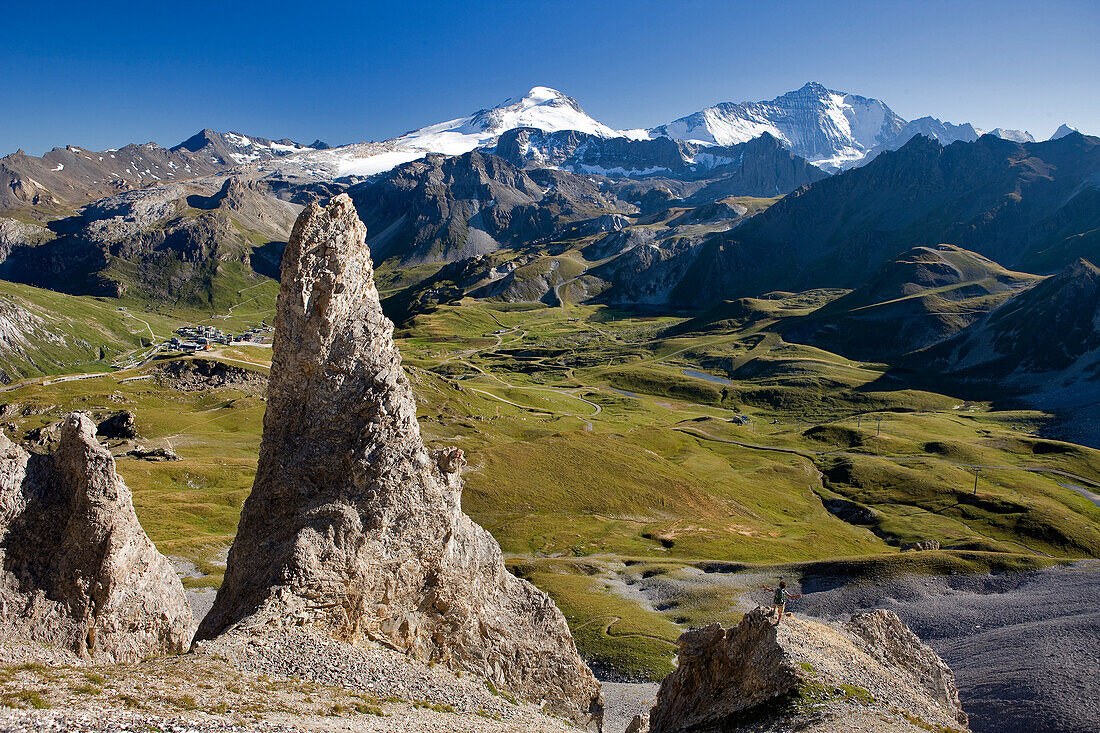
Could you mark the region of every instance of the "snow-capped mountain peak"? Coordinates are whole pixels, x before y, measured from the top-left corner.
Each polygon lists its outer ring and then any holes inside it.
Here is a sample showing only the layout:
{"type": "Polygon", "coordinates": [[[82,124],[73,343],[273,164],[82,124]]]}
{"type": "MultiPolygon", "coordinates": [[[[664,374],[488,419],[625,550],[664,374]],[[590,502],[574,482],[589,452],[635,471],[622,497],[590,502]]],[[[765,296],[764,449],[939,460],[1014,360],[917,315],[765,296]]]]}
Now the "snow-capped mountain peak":
{"type": "Polygon", "coordinates": [[[1027,131],[1013,130],[999,127],[992,130],[987,133],[1005,140],[1022,143],[1029,142],[1035,142],[1035,138],[1027,131]]]}
{"type": "Polygon", "coordinates": [[[829,89],[817,82],[810,82],[800,88],[769,101],[719,104],[650,131],[653,137],[664,136],[698,143],[727,145],[746,141],[767,132],[788,145],[792,151],[826,170],[837,170],[862,159],[869,150],[894,138],[906,123],[881,101],[829,89]]]}
{"type": "Polygon", "coordinates": [[[480,110],[470,115],[423,127],[387,141],[352,145],[302,156],[298,166],[304,173],[367,176],[383,172],[433,153],[460,155],[475,149],[494,145],[502,132],[521,127],[535,128],[548,132],[574,130],[605,138],[623,135],[585,114],[576,100],[550,87],[535,86],[523,96],[506,100],[497,106],[480,110]]]}
{"type": "Polygon", "coordinates": [[[1062,123],[1049,139],[1052,140],[1059,139],[1068,135],[1078,132],[1078,130],[1064,123],[1062,123]]]}
{"type": "MultiPolygon", "coordinates": [[[[704,146],[741,144],[767,133],[798,155],[829,173],[863,165],[883,151],[897,149],[919,133],[947,145],[957,141],[972,142],[985,133],[968,123],[954,124],[926,116],[906,122],[880,100],[831,89],[818,82],[811,82],[768,101],[735,103],[724,102],[649,130],[615,130],[587,115],[575,99],[547,86],[533,86],[527,93],[466,116],[423,127],[386,141],[355,144],[329,150],[310,150],[284,156],[270,168],[292,175],[303,175],[319,179],[375,175],[433,153],[452,156],[495,147],[501,135],[516,128],[534,128],[546,133],[574,131],[602,138],[652,139],[664,137],[704,146]]],[[[1029,133],[998,128],[990,133],[1009,140],[1034,142],[1029,133]]],[[[230,153],[233,160],[249,157],[240,149],[246,139],[241,136],[230,153]]],[[[1068,134],[1064,125],[1056,135],[1068,134]]]]}
{"type": "Polygon", "coordinates": [[[614,137],[620,134],[587,115],[576,100],[554,89],[543,86],[536,86],[520,99],[511,98],[496,107],[478,111],[462,127],[463,132],[495,137],[508,130],[523,127],[531,127],[550,132],[565,130],[574,130],[603,137],[614,137]]]}

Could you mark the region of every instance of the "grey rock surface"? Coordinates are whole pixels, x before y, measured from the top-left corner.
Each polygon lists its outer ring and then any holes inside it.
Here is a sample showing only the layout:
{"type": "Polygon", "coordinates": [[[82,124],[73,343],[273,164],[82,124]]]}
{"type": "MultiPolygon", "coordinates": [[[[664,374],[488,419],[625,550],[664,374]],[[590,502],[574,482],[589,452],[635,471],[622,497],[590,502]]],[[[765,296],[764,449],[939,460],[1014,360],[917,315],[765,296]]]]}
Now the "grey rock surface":
{"type": "Polygon", "coordinates": [[[507,572],[498,543],[460,510],[462,453],[452,448],[430,452],[422,442],[412,393],[392,337],[392,325],[380,308],[364,227],[348,196],[340,195],[327,206],[310,205],[296,223],[284,257],[263,438],[254,489],[243,507],[238,533],[229,554],[225,580],[196,637],[207,640],[224,633],[253,634],[280,627],[305,626],[351,643],[386,646],[425,662],[436,662],[486,678],[497,687],[583,725],[598,725],[603,713],[600,685],[578,655],[563,615],[543,592],[507,572]]]}
{"type": "Polygon", "coordinates": [[[962,709],[954,675],[945,662],[929,647],[893,612],[879,609],[855,614],[845,627],[848,631],[866,641],[865,652],[884,665],[897,665],[909,672],[918,680],[922,689],[935,700],[944,706],[955,720],[966,725],[968,718],[962,709]]]}
{"type": "Polygon", "coordinates": [[[919,541],[906,543],[902,543],[901,548],[901,552],[914,551],[932,551],[940,549],[940,542],[937,540],[925,540],[923,541],[919,541]]]}
{"type": "Polygon", "coordinates": [[[170,360],[157,368],[157,373],[160,381],[167,386],[186,392],[199,392],[216,389],[231,388],[262,392],[266,385],[267,377],[260,372],[235,366],[211,359],[196,358],[170,360]]]}
{"type": "Polygon", "coordinates": [[[157,551],[137,520],[129,490],[116,473],[111,453],[95,440],[96,426],[85,413],[70,413],[61,422],[58,449],[49,455],[31,455],[0,434],[0,628],[3,636],[67,648],[80,656],[105,661],[129,661],[160,653],[182,652],[188,648],[195,625],[182,586],[168,560],[157,551]]]}
{"type": "MultiPolygon", "coordinates": [[[[960,707],[952,674],[945,664],[891,612],[880,611],[856,616],[843,628],[788,617],[777,627],[769,610],[759,607],[748,613],[737,627],[726,630],[717,624],[687,632],[679,639],[678,668],[663,681],[647,729],[653,733],[759,730],[804,730],[825,731],[862,730],[868,717],[877,719],[875,731],[914,731],[923,729],[966,729],[966,718],[960,707]]],[[[645,731],[640,719],[637,728],[645,731]]]]}

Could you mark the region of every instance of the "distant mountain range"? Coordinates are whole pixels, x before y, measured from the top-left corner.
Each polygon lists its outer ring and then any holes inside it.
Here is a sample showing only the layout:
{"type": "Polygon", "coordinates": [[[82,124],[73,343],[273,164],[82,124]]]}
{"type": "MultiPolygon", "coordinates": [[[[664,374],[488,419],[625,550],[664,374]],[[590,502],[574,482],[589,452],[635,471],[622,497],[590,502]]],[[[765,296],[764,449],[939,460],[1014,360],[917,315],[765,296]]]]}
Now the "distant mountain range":
{"type": "Polygon", "coordinates": [[[703,305],[716,293],[734,296],[818,287],[855,287],[867,280],[882,264],[910,247],[944,242],[970,249],[1007,267],[1038,273],[1054,272],[1080,257],[1100,260],[1100,139],[1076,133],[1044,143],[1017,143],[987,135],[970,144],[956,143],[945,147],[927,137],[915,137],[899,150],[882,154],[866,166],[837,175],[795,192],[740,227],[710,239],[705,246],[689,253],[694,261],[671,301],[686,305],[703,305]]]}
{"type": "MultiPolygon", "coordinates": [[[[823,171],[834,172],[864,164],[884,151],[898,149],[918,133],[946,145],[959,140],[972,142],[984,133],[969,123],[954,124],[929,117],[906,121],[877,99],[832,90],[813,82],[769,101],[737,103],[724,102],[651,129],[615,130],[587,115],[576,100],[550,87],[537,86],[524,95],[465,116],[417,129],[389,140],[332,147],[318,141],[308,146],[289,140],[269,140],[239,133],[204,130],[170,149],[151,143],[98,152],[75,147],[57,148],[38,158],[19,151],[0,159],[0,212],[24,208],[54,216],[100,197],[160,182],[224,174],[243,167],[293,180],[326,181],[372,177],[432,153],[459,155],[478,148],[494,153],[509,132],[522,129],[538,131],[541,144],[559,149],[541,162],[552,166],[563,141],[551,139],[545,133],[567,133],[586,137],[584,148],[574,161],[559,161],[567,169],[634,178],[663,174],[669,155],[681,157],[681,168],[708,168],[726,156],[721,149],[768,134],[823,171]],[[631,165],[606,165],[606,160],[622,157],[630,149],[631,165]],[[665,139],[679,142],[678,151],[659,143],[665,139]],[[655,146],[631,146],[631,142],[656,142],[655,146]]],[[[988,134],[1018,142],[1034,141],[1030,133],[996,128],[988,134]]],[[[1054,135],[1055,139],[1074,131],[1064,124],[1054,135]]]]}
{"type": "MultiPolygon", "coordinates": [[[[974,141],[984,133],[970,124],[953,125],[927,116],[908,123],[877,99],[831,90],[813,81],[796,90],[765,102],[722,103],[651,129],[614,130],[586,114],[575,99],[549,87],[534,87],[524,96],[468,116],[421,128],[387,141],[347,146],[318,154],[307,154],[285,162],[296,172],[322,176],[373,175],[432,152],[455,155],[477,148],[492,148],[509,129],[530,128],[546,132],[576,131],[603,139],[622,138],[635,140],[674,139],[700,147],[739,144],[768,133],[798,155],[830,173],[862,164],[884,150],[896,149],[917,134],[929,135],[945,145],[957,140],[974,141]]],[[[989,133],[1013,141],[1035,141],[1029,133],[998,128],[989,133]]]]}
{"type": "Polygon", "coordinates": [[[1049,141],[1034,142],[1029,134],[922,118],[906,122],[879,101],[811,84],[767,102],[718,105],[650,130],[617,131],[587,115],[576,101],[544,86],[505,103],[385,141],[335,147],[206,130],[169,149],[150,143],[97,153],[70,146],[36,158],[20,152],[0,159],[0,278],[66,293],[103,296],[140,304],[223,313],[244,293],[273,285],[284,244],[301,206],[347,192],[368,229],[368,243],[381,277],[391,278],[384,307],[399,324],[431,309],[470,298],[543,304],[590,303],[694,315],[678,329],[713,330],[759,320],[785,340],[806,343],[853,358],[959,381],[997,375],[1006,389],[1085,417],[1099,399],[1095,263],[1100,262],[1100,140],[1063,125],[1049,141]],[[818,306],[775,321],[774,303],[794,293],[818,306]]]}
{"type": "Polygon", "coordinates": [[[271,160],[307,150],[304,146],[289,140],[274,141],[232,133],[220,133],[206,129],[170,149],[153,143],[131,144],[119,149],[92,151],[72,146],[56,148],[39,157],[28,155],[21,150],[0,159],[0,212],[21,209],[37,210],[47,216],[69,211],[101,197],[151,185],[181,181],[222,173],[245,164],[271,160]]]}

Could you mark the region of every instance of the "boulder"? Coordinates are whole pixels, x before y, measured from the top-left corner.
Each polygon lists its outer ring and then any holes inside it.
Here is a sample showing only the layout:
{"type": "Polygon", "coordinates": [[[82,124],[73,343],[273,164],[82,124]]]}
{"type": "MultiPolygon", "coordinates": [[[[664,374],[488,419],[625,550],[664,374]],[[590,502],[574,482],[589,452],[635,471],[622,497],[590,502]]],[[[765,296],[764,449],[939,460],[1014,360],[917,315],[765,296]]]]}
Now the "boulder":
{"type": "Polygon", "coordinates": [[[85,413],[69,413],[60,423],[58,448],[51,454],[33,456],[0,434],[0,636],[64,647],[83,657],[106,661],[131,661],[157,654],[185,651],[189,646],[195,624],[180,582],[168,560],[157,551],[137,520],[130,492],[115,471],[112,455],[95,438],[96,426],[85,413]]]}
{"type": "Polygon", "coordinates": [[[625,731],[625,733],[644,733],[649,730],[650,718],[648,711],[637,715],[632,718],[625,731]]]}
{"type": "Polygon", "coordinates": [[[262,444],[254,488],[245,503],[221,588],[196,637],[200,640],[227,634],[262,634],[269,630],[301,625],[351,643],[395,648],[418,660],[476,674],[503,691],[545,706],[549,711],[585,726],[598,727],[603,716],[600,685],[580,657],[562,614],[542,591],[508,573],[495,539],[463,513],[460,507],[462,452],[456,449],[427,450],[420,435],[413,395],[392,336],[393,325],[381,312],[363,226],[348,196],[340,194],[325,207],[312,203],[297,220],[284,256],[262,444]]]}
{"type": "MultiPolygon", "coordinates": [[[[967,716],[961,709],[953,676],[947,665],[889,610],[855,615],[848,624],[836,627],[790,617],[775,627],[769,609],[757,608],[746,615],[738,626],[727,630],[716,624],[687,632],[679,638],[678,668],[663,681],[649,719],[649,733],[712,733],[747,730],[794,730],[807,731],[868,730],[915,733],[924,730],[966,730],[967,716]]],[[[645,732],[644,719],[638,719],[636,730],[645,732]]]]}
{"type": "Polygon", "coordinates": [[[134,413],[127,411],[120,411],[103,420],[98,424],[96,432],[97,436],[109,439],[129,439],[137,436],[134,413]]]}
{"type": "Polygon", "coordinates": [[[263,391],[266,381],[266,376],[259,372],[227,364],[213,359],[194,358],[169,360],[157,369],[158,375],[163,382],[176,389],[186,392],[202,392],[224,388],[263,391]]]}
{"type": "Polygon", "coordinates": [[[129,457],[153,461],[177,461],[181,458],[169,447],[157,447],[149,448],[140,445],[122,454],[129,457]]]}

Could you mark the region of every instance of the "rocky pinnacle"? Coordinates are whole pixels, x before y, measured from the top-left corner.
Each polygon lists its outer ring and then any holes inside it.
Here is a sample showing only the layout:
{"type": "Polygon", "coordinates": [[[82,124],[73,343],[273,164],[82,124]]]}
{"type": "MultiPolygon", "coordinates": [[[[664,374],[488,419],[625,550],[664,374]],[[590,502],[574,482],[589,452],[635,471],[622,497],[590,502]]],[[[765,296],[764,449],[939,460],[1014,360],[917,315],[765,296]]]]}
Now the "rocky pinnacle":
{"type": "Polygon", "coordinates": [[[392,337],[393,325],[381,311],[363,226],[348,195],[339,195],[325,207],[313,203],[299,217],[284,255],[262,447],[253,491],[245,503],[223,584],[196,637],[204,640],[223,633],[246,633],[302,625],[356,644],[381,644],[419,659],[478,674],[498,687],[581,724],[598,726],[603,714],[600,686],[578,654],[563,615],[543,592],[507,572],[496,540],[462,512],[460,505],[462,452],[453,448],[429,451],[422,442],[411,388],[392,337]]]}
{"type": "Polygon", "coordinates": [[[182,585],[167,559],[158,552],[136,519],[130,491],[116,473],[112,454],[95,440],[96,426],[85,413],[71,413],[61,421],[59,447],[50,455],[32,455],[0,435],[0,636],[65,647],[82,656],[104,661],[132,661],[156,654],[185,651],[190,645],[194,624],[182,585]]]}

